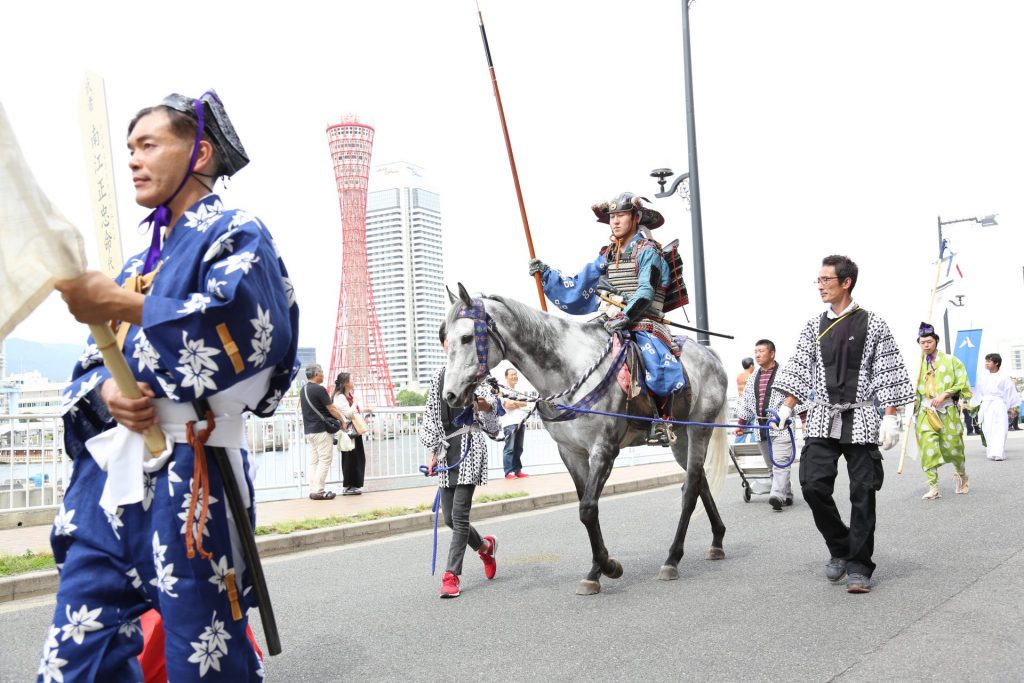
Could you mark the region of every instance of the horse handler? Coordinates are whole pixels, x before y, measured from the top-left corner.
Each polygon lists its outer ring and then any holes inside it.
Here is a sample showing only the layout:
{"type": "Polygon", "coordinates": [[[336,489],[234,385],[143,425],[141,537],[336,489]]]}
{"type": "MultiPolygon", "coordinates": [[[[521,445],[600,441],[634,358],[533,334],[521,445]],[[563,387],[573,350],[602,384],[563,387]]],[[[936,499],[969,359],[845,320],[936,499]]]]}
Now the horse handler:
{"type": "Polygon", "coordinates": [[[890,450],[899,439],[897,407],[914,402],[915,394],[899,350],[884,319],[859,307],[851,297],[858,275],[857,265],[846,256],[827,256],[815,281],[826,310],[806,323],[797,342],[796,351],[775,381],[775,387],[788,395],[778,410],[780,429],[788,420],[799,399],[806,401],[810,390],[815,390],[805,426],[806,441],[802,453],[799,475],[802,492],[832,557],[826,567],[826,579],[837,584],[846,574],[848,593],[869,593],[875,564],[872,560],[875,525],[875,493],[882,488],[884,473],[879,445],[890,450]],[[832,498],[840,454],[846,457],[852,507],[849,527],[844,523],[832,498]],[[886,415],[881,421],[872,399],[877,398],[886,415]]]}
{"type": "MultiPolygon", "coordinates": [[[[470,512],[475,486],[487,484],[488,475],[486,438],[480,431],[462,431],[460,439],[447,440],[462,429],[456,422],[459,412],[441,398],[445,372],[444,366],[434,375],[429,389],[419,440],[429,453],[427,471],[429,476],[437,476],[444,522],[453,532],[440,594],[441,599],[455,598],[460,595],[460,577],[467,545],[477,552],[483,562],[486,579],[493,579],[496,572],[496,540],[494,536],[481,536],[469,522],[470,512]]],[[[488,385],[480,384],[475,393],[475,413],[481,421],[483,429],[490,434],[497,434],[500,429],[495,394],[488,385]]],[[[446,354],[448,350],[446,326],[443,322],[439,331],[439,338],[446,354]]]]}

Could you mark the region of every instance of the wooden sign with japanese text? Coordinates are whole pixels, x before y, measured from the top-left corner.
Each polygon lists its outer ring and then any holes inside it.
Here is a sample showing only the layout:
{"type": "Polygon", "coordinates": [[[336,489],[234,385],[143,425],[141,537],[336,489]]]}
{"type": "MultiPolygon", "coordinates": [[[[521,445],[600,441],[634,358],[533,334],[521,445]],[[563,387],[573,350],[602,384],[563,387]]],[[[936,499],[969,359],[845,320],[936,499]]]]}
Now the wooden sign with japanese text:
{"type": "Polygon", "coordinates": [[[93,215],[99,254],[100,270],[113,279],[121,272],[123,260],[118,218],[105,92],[103,78],[87,71],[83,84],[79,104],[79,118],[81,127],[90,202],[93,208],[93,215]]]}

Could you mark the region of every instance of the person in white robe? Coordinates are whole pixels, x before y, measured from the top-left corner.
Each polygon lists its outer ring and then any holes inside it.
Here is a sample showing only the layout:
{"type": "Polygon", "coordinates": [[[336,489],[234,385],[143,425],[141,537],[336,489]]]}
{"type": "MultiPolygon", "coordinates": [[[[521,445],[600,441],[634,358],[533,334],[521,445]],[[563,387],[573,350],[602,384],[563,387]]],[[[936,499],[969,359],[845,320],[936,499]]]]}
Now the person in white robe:
{"type": "Polygon", "coordinates": [[[1008,430],[1008,411],[1020,404],[1020,394],[1009,375],[1001,371],[1002,358],[997,352],[985,355],[985,367],[987,372],[979,373],[975,392],[970,405],[978,409],[977,421],[981,426],[986,444],[986,455],[988,459],[995,461],[1005,460],[1005,446],[1008,430]]]}

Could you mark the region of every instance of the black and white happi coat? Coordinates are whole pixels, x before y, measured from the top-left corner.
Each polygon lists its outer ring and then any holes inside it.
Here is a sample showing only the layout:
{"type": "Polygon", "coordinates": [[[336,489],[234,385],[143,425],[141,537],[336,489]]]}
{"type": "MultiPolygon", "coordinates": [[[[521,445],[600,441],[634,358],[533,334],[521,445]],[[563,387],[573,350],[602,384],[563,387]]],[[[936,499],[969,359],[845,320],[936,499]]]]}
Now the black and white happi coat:
{"type": "Polygon", "coordinates": [[[860,308],[853,307],[857,316],[866,316],[866,320],[855,318],[848,339],[837,340],[834,331],[818,341],[819,337],[835,320],[825,312],[810,319],[801,332],[794,354],[778,374],[773,385],[776,389],[795,396],[801,404],[808,401],[808,395],[813,389],[815,398],[810,402],[804,432],[809,438],[837,438],[833,424],[841,415],[836,409],[840,402],[862,404],[849,409],[853,418],[848,442],[858,444],[877,444],[881,417],[871,402],[876,397],[881,408],[896,407],[915,402],[915,395],[902,356],[886,323],[880,316],[860,308]],[[852,348],[862,348],[858,370],[850,369],[848,381],[855,381],[855,386],[846,400],[830,395],[830,382],[826,369],[834,374],[838,371],[833,361],[826,368],[821,345],[837,343],[850,343],[852,348]]]}
{"type": "MultiPolygon", "coordinates": [[[[443,382],[444,366],[434,374],[428,393],[426,405],[420,432],[420,442],[427,450],[436,455],[439,469],[447,466],[448,442],[441,414],[441,386],[443,382]]],[[[486,438],[483,432],[475,431],[461,434],[458,453],[460,457],[466,447],[467,439],[471,439],[469,452],[459,466],[459,476],[457,482],[450,484],[448,472],[440,471],[438,475],[438,486],[444,488],[456,485],[485,485],[488,479],[488,451],[486,438]]],[[[476,418],[479,425],[487,434],[496,435],[501,431],[500,422],[497,409],[490,412],[476,412],[476,418]]],[[[496,398],[491,388],[485,384],[480,384],[475,391],[475,397],[482,397],[494,407],[496,398]]]]}
{"type": "MultiPolygon", "coordinates": [[[[768,414],[768,409],[777,411],[787,395],[776,387],[775,382],[783,367],[777,362],[765,391],[765,395],[759,402],[758,393],[762,368],[758,367],[752,375],[746,381],[744,392],[738,401],[736,409],[738,418],[750,424],[766,425],[767,421],[764,416],[768,414]]],[[[757,441],[764,441],[767,432],[773,438],[788,433],[783,430],[772,429],[768,430],[757,429],[757,441]]],[[[807,406],[798,406],[792,412],[799,415],[807,406]]]]}

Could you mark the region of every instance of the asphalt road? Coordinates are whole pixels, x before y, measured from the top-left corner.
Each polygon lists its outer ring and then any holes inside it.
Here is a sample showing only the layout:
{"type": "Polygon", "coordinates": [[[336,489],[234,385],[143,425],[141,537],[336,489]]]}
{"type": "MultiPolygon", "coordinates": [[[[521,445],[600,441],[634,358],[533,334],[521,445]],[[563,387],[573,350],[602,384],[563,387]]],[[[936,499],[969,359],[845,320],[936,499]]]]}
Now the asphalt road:
{"type": "MultiPolygon", "coordinates": [[[[829,557],[802,499],[781,514],[772,512],[764,495],[744,504],[737,476],[730,476],[717,500],[727,527],[724,562],[703,560],[711,535],[703,515],[692,524],[678,582],[656,581],[678,516],[679,490],[674,488],[608,498],[600,504],[606,542],[626,571],[620,580],[603,579],[601,595],[579,598],[573,591],[589,565],[589,546],[574,505],[486,521],[479,530],[499,537],[499,569],[495,581],[485,581],[477,556],[467,553],[462,598],[439,600],[440,575],[429,576],[431,535],[420,532],[369,543],[272,558],[266,568],[286,652],[267,661],[267,678],[283,681],[592,680],[722,680],[867,681],[920,680],[1021,681],[1020,653],[1024,647],[1024,535],[1019,500],[1024,479],[1024,437],[1011,436],[1006,462],[987,462],[975,437],[967,443],[971,494],[953,495],[950,466],[941,469],[942,500],[920,501],[925,485],[917,463],[910,460],[904,476],[895,475],[895,455],[886,460],[886,483],[879,495],[875,587],[869,595],[851,595],[824,580],[823,567],[829,557]]],[[[53,607],[50,598],[0,605],[0,681],[31,681],[53,607]]],[[[837,483],[841,510],[846,508],[844,475],[837,483]]],[[[439,554],[445,555],[449,534],[441,532],[439,554]]]]}

